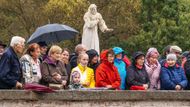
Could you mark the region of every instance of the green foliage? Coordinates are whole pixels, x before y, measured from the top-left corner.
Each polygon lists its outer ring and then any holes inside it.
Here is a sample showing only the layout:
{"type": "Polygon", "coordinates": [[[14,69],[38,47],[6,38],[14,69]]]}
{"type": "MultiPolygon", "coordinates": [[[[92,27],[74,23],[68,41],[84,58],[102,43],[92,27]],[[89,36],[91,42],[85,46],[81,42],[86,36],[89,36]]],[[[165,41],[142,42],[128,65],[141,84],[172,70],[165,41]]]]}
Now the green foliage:
{"type": "Polygon", "coordinates": [[[130,53],[139,50],[145,51],[151,47],[156,47],[160,51],[167,45],[172,44],[179,45],[184,50],[189,50],[190,42],[190,0],[0,0],[0,39],[8,43],[10,39],[13,35],[21,35],[27,39],[34,32],[37,27],[50,23],[59,23],[66,24],[75,28],[80,32],[79,36],[75,39],[62,42],[57,44],[63,47],[67,47],[71,50],[73,50],[75,45],[81,42],[81,37],[84,23],[83,16],[91,3],[95,3],[97,6],[98,12],[101,13],[108,27],[114,29],[114,31],[110,33],[105,33],[99,32],[100,44],[101,49],[110,48],[110,47],[119,46],[123,48],[130,53]]]}
{"type": "Polygon", "coordinates": [[[189,41],[190,37],[189,32],[190,29],[189,24],[190,19],[189,14],[190,1],[186,0],[142,0],[142,4],[141,17],[140,19],[142,24],[142,28],[139,34],[135,36],[130,37],[127,41],[121,41],[125,46],[126,48],[136,50],[141,50],[145,52],[146,52],[148,48],[152,47],[156,47],[157,49],[161,51],[165,46],[174,44],[179,46],[184,50],[189,50],[189,41]]]}

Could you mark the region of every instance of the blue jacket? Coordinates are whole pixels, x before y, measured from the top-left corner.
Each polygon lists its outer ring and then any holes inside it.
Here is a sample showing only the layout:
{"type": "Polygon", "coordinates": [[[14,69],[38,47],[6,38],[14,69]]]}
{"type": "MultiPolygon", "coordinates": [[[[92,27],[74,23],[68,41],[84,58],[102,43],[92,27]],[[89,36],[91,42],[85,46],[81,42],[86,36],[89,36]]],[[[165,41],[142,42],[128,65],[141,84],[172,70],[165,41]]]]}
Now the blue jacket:
{"type": "Polygon", "coordinates": [[[175,90],[176,85],[180,85],[184,90],[187,85],[187,81],[184,71],[181,66],[180,67],[177,63],[176,65],[172,67],[168,67],[168,65],[166,63],[162,66],[161,71],[161,77],[160,75],[161,81],[161,89],[164,90],[175,90]]]}
{"type": "Polygon", "coordinates": [[[0,89],[10,89],[15,87],[16,86],[16,82],[18,81],[21,82],[21,68],[18,57],[17,56],[12,47],[9,47],[5,52],[1,58],[0,63],[0,89]]]}
{"type": "Polygon", "coordinates": [[[120,88],[121,90],[125,90],[126,88],[126,84],[127,72],[126,63],[125,65],[124,61],[116,59],[114,60],[114,64],[117,68],[121,79],[121,83],[120,88]]]}

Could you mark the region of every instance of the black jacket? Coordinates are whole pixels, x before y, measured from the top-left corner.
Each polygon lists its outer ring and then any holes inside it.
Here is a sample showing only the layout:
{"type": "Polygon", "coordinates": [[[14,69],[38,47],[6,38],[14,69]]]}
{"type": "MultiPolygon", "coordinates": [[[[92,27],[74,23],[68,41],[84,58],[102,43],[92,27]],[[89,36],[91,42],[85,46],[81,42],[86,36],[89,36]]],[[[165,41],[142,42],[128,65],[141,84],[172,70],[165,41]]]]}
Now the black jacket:
{"type": "Polygon", "coordinates": [[[127,87],[129,88],[134,85],[141,86],[144,84],[148,84],[149,86],[150,81],[148,75],[148,74],[145,69],[145,67],[141,68],[143,69],[138,69],[138,68],[132,65],[133,66],[129,66],[127,72],[127,85],[128,83],[127,87]]]}

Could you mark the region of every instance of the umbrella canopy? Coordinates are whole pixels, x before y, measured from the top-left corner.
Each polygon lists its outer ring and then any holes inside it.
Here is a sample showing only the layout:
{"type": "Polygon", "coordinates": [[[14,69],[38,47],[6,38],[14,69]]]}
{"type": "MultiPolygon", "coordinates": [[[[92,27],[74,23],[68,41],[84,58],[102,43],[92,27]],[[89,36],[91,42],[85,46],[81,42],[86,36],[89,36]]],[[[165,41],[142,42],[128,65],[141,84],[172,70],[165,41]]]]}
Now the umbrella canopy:
{"type": "Polygon", "coordinates": [[[44,41],[48,44],[51,43],[59,42],[65,40],[71,39],[75,37],[78,33],[78,31],[73,28],[70,27],[66,25],[60,24],[48,24],[37,28],[35,32],[31,35],[27,42],[28,44],[32,43],[36,43],[44,41]]]}

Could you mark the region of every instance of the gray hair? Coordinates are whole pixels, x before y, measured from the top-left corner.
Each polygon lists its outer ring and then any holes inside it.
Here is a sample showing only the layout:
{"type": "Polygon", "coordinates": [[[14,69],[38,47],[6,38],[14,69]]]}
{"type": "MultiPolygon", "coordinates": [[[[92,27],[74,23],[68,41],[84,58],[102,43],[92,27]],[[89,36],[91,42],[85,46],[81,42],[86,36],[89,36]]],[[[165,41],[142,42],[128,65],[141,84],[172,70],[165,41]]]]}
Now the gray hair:
{"type": "Polygon", "coordinates": [[[10,43],[10,46],[13,47],[18,44],[24,43],[25,41],[26,40],[22,37],[18,36],[13,36],[10,43]]]}
{"type": "Polygon", "coordinates": [[[86,49],[86,46],[82,44],[78,44],[75,48],[75,52],[79,54],[81,50],[82,51],[84,49],[86,49]]]}

